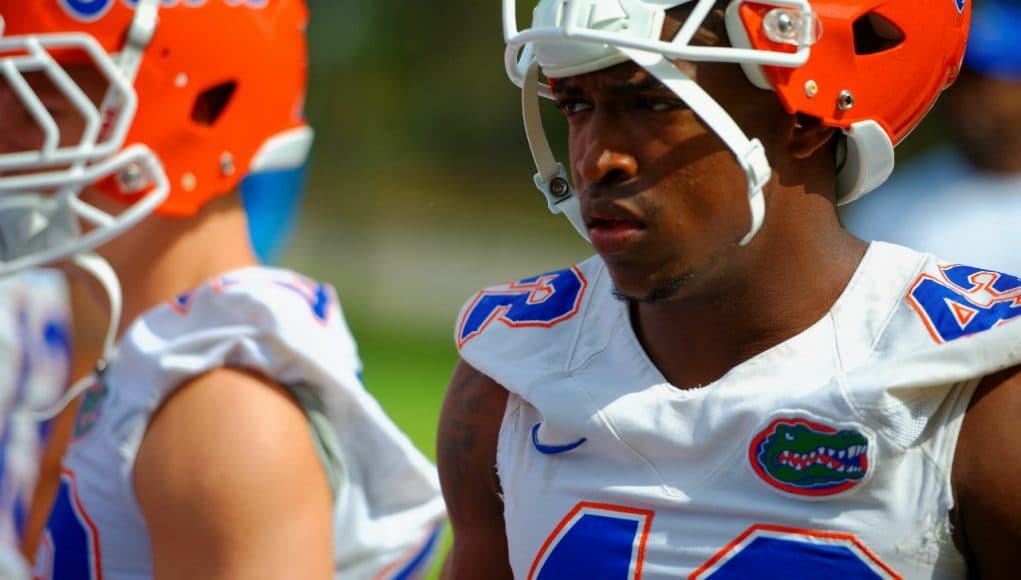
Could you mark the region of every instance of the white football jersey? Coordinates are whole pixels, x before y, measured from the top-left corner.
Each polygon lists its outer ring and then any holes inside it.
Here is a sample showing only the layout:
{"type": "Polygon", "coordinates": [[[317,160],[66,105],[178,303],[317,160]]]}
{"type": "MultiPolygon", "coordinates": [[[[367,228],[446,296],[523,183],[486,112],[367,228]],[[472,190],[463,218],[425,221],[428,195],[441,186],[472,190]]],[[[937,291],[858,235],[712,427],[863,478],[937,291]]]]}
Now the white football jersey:
{"type": "Polygon", "coordinates": [[[10,278],[0,279],[0,578],[28,578],[28,571],[19,549],[22,527],[29,510],[48,433],[48,424],[42,424],[24,412],[30,410],[40,410],[55,403],[68,384],[70,368],[69,319],[67,288],[62,277],[56,271],[26,271],[10,278]]]}
{"type": "Polygon", "coordinates": [[[627,305],[613,296],[611,280],[598,256],[569,269],[481,291],[463,308],[455,337],[464,360],[508,389],[510,395],[496,452],[511,564],[516,578],[676,579],[965,578],[967,565],[952,543],[948,514],[953,506],[949,474],[963,415],[980,377],[1021,362],[1021,324],[1004,322],[1021,313],[1021,278],[945,263],[899,246],[873,243],[845,290],[825,316],[803,332],[738,365],[710,386],[682,391],[670,385],[648,358],[630,325],[627,305]]]}
{"type": "Polygon", "coordinates": [[[152,578],[151,551],[145,523],[134,492],[133,469],[138,450],[153,414],[180,384],[208,370],[225,366],[250,368],[282,384],[313,389],[339,441],[340,481],[335,487],[334,554],[337,578],[410,578],[421,573],[435,551],[445,513],[434,468],[388,418],[362,385],[356,348],[332,288],[285,270],[251,267],[226,274],[145,313],[128,328],[100,383],[85,393],[64,464],[61,486],[36,560],[36,575],[42,578],[123,580],[152,578]]]}

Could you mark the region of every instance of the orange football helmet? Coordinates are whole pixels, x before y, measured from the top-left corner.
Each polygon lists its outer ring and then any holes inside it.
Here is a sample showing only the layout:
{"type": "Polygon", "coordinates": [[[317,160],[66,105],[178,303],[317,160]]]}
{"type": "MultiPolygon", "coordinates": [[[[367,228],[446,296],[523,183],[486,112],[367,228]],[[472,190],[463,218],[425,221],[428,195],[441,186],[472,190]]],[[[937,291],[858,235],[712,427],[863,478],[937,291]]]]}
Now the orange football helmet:
{"type": "Polygon", "coordinates": [[[531,28],[519,31],[515,0],[504,0],[504,34],[507,42],[506,65],[510,79],[523,89],[525,128],[537,167],[536,183],[554,213],[564,213],[585,236],[574,190],[566,180],[565,171],[553,158],[539,120],[535,95],[550,96],[549,88],[537,83],[538,68],[550,79],[589,73],[632,59],[676,93],[721,137],[747,175],[752,226],[742,243],[750,241],[765,217],[762,188],[772,173],[758,140],[749,139],[725,111],[686,75],[673,66],[670,59],[740,63],[751,83],[760,88],[774,91],[787,111],[811,116],[844,132],[837,168],[837,202],[847,203],[879,186],[893,170],[893,148],[923,119],[941,91],[956,78],[965,50],[972,0],[678,0],[540,0],[535,8],[531,28]],[[725,20],[731,46],[697,46],[690,44],[696,30],[714,7],[725,5],[725,20]],[[693,7],[676,36],[660,41],[666,11],[685,4],[693,7]]]}
{"type": "MultiPolygon", "coordinates": [[[[0,0],[0,89],[9,88],[48,136],[39,151],[11,151],[0,146],[0,215],[5,200],[24,199],[26,191],[45,192],[44,199],[65,198],[66,213],[94,226],[83,234],[52,211],[36,211],[36,221],[62,222],[65,230],[56,241],[25,241],[36,234],[12,233],[12,217],[0,218],[0,267],[0,273],[51,261],[92,249],[151,213],[189,217],[214,197],[236,190],[245,178],[267,173],[298,172],[306,163],[313,135],[303,116],[307,70],[305,31],[309,11],[302,0],[0,0]],[[79,143],[69,144],[25,79],[25,73],[42,71],[67,96],[86,119],[87,130],[79,143]],[[83,63],[95,65],[110,86],[101,105],[94,107],[61,67],[83,63]],[[76,197],[88,185],[127,203],[129,218],[107,216],[76,197]],[[132,160],[122,160],[128,150],[135,152],[132,160]],[[33,260],[18,255],[35,250],[33,260]]],[[[14,219],[27,221],[22,207],[14,219]]]]}

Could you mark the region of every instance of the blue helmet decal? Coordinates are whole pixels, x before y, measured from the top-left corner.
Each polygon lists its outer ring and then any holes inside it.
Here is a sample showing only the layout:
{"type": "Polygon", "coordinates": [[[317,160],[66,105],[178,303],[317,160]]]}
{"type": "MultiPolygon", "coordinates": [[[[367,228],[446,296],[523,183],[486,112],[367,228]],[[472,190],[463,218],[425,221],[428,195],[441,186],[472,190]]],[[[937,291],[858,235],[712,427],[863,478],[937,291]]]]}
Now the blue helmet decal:
{"type": "MultiPolygon", "coordinates": [[[[117,0],[59,0],[59,4],[73,17],[79,20],[89,22],[99,20],[117,0]]],[[[200,7],[206,4],[208,0],[161,0],[162,7],[175,7],[179,5],[192,8],[200,7]]],[[[245,5],[250,8],[265,8],[268,0],[219,0],[226,2],[230,5],[245,5]]],[[[134,8],[139,0],[120,0],[122,4],[134,8]]]]}
{"type": "Polygon", "coordinates": [[[254,250],[262,263],[274,263],[281,255],[294,230],[300,210],[307,173],[308,163],[297,167],[250,174],[243,179],[240,185],[241,196],[248,219],[250,237],[254,250]]]}
{"type": "Polygon", "coordinates": [[[70,16],[82,21],[93,21],[98,19],[106,13],[115,0],[60,0],[60,4],[70,16]]]}

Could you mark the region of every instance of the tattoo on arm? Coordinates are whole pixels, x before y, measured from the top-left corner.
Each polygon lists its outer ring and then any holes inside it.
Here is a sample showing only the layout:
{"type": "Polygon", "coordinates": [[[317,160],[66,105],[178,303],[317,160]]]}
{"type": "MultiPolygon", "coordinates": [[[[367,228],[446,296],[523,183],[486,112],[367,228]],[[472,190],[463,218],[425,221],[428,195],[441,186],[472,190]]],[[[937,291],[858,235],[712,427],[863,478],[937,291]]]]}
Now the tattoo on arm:
{"type": "Polygon", "coordinates": [[[499,491],[495,470],[495,457],[496,441],[506,402],[507,393],[489,378],[461,362],[452,378],[442,414],[438,449],[444,486],[448,497],[460,497],[472,480],[483,474],[487,484],[495,495],[499,491]]]}

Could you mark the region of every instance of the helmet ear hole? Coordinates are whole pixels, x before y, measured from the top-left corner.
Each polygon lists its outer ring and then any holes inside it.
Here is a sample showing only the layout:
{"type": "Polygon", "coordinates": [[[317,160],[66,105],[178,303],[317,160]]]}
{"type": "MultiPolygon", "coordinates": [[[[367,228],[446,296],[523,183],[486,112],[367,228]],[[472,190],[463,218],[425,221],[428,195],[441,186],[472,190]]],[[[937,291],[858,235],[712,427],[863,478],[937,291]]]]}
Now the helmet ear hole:
{"type": "Polygon", "coordinates": [[[893,22],[874,12],[859,17],[853,24],[855,54],[861,55],[870,55],[886,51],[895,48],[904,42],[905,35],[893,22]]]}
{"type": "Polygon", "coordinates": [[[229,81],[204,90],[196,99],[191,114],[191,119],[201,125],[214,126],[230,102],[237,86],[236,81],[229,81]]]}

